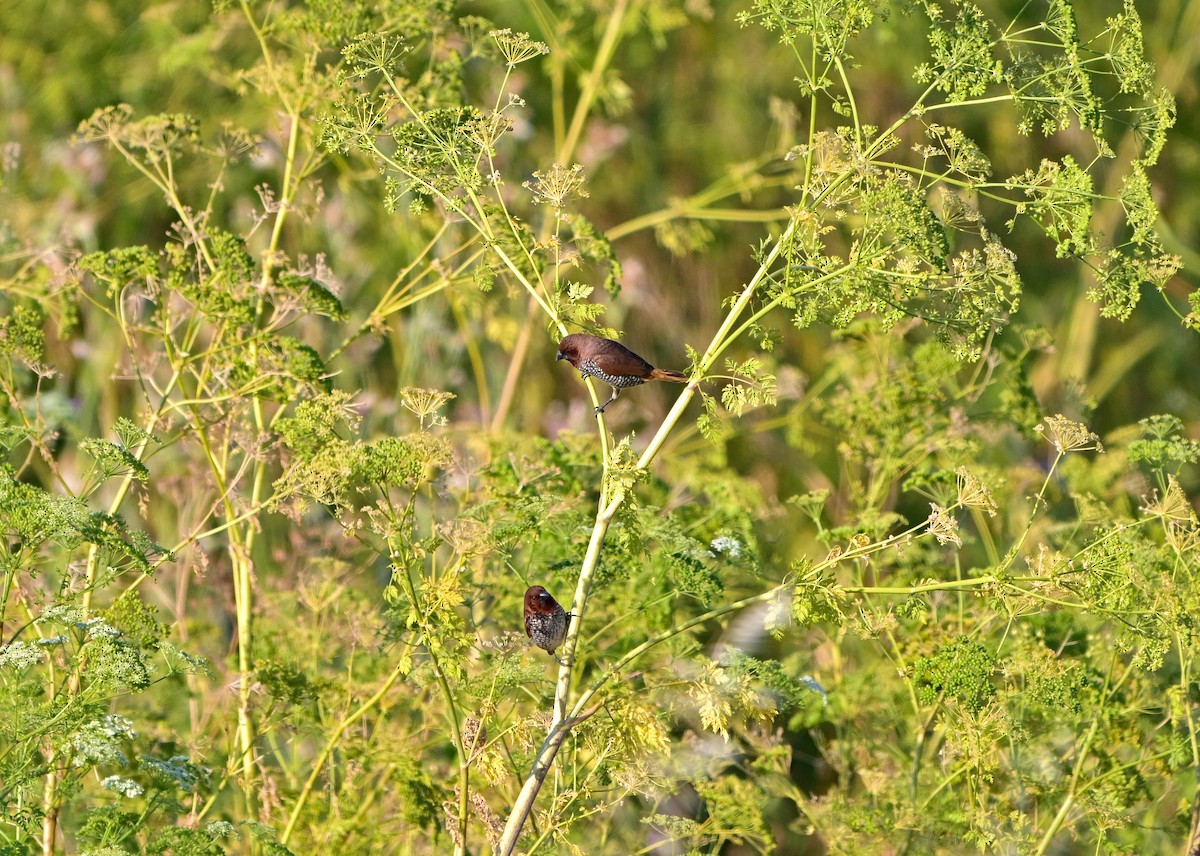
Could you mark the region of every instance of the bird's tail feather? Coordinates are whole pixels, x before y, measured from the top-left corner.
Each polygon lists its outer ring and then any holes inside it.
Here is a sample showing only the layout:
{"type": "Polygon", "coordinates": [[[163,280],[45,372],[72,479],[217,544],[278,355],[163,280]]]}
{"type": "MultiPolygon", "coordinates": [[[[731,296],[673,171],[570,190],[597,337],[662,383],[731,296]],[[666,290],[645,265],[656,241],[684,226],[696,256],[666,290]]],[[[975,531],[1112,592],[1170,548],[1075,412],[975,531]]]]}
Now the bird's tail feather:
{"type": "Polygon", "coordinates": [[[688,376],[681,372],[654,368],[650,375],[650,379],[655,380],[662,380],[680,383],[686,383],[688,380],[688,376]]]}

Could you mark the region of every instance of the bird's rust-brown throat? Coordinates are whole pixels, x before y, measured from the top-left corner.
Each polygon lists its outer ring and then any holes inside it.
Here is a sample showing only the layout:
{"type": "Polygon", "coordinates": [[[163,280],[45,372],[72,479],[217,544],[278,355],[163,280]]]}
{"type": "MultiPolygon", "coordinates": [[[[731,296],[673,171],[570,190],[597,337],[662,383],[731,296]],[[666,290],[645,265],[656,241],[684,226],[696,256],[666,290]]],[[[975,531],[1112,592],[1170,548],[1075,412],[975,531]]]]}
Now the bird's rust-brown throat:
{"type": "Polygon", "coordinates": [[[643,358],[617,341],[588,334],[569,334],[561,341],[556,359],[565,359],[581,372],[581,377],[593,377],[612,385],[613,395],[596,409],[596,414],[600,413],[619,396],[620,390],[654,380],[661,380],[685,384],[689,378],[681,372],[656,368],[643,358]]]}

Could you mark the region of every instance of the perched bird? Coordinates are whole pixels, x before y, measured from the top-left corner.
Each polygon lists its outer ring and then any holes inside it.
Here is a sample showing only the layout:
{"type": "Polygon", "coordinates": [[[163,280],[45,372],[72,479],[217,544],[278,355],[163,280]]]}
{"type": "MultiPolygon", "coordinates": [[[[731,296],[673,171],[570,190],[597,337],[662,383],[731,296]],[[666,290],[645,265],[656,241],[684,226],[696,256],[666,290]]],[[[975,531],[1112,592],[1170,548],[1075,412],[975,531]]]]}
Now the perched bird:
{"type": "Polygon", "coordinates": [[[587,334],[569,334],[561,340],[556,360],[566,359],[581,373],[581,377],[594,377],[611,385],[613,389],[612,397],[594,409],[597,414],[604,412],[605,408],[617,398],[621,389],[638,385],[651,380],[665,380],[685,384],[688,379],[684,373],[655,368],[651,364],[616,341],[587,334]]]}
{"type": "Polygon", "coordinates": [[[553,657],[556,650],[564,641],[570,616],[556,600],[541,585],[535,585],[528,588],[524,597],[524,622],[527,635],[535,646],[543,648],[553,657]]]}

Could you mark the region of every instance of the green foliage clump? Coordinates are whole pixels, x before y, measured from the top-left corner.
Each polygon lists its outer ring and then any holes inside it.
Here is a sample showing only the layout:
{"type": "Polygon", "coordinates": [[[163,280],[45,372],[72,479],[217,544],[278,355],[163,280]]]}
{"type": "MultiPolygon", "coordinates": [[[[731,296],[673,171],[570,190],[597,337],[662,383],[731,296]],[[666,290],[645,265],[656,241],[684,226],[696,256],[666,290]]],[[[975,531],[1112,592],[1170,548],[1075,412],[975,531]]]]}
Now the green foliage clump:
{"type": "Polygon", "coordinates": [[[1167,132],[1192,121],[1184,58],[1149,54],[1171,41],[1127,0],[1111,14],[1068,0],[1011,9],[967,2],[882,3],[751,0],[725,20],[701,3],[478,5],[468,17],[452,1],[240,4],[146,10],[121,0],[70,18],[15,0],[0,53],[11,92],[0,183],[0,852],[77,848],[86,853],[495,852],[877,852],[1170,853],[1195,833],[1197,552],[1195,403],[1188,394],[1200,300],[1178,278],[1188,242],[1188,166],[1167,132]],[[577,330],[620,339],[688,383],[644,385],[596,415],[607,389],[554,361],[554,342],[577,330]],[[542,584],[570,615],[553,660],[526,639],[523,592],[542,584]]]}
{"type": "Polygon", "coordinates": [[[441,804],[446,794],[431,779],[426,771],[422,769],[416,759],[407,758],[397,766],[395,780],[404,818],[409,823],[421,829],[430,829],[436,826],[441,815],[441,804]]]}
{"type": "Polygon", "coordinates": [[[996,658],[979,642],[967,639],[956,639],[938,647],[934,653],[917,658],[912,664],[912,680],[921,701],[931,705],[943,697],[956,701],[972,712],[979,712],[995,695],[993,676],[997,668],[996,658]]]}
{"type": "Polygon", "coordinates": [[[1200,460],[1200,442],[1182,436],[1184,426],[1177,416],[1169,414],[1160,414],[1139,421],[1142,437],[1131,443],[1128,450],[1130,461],[1134,463],[1143,463],[1158,473],[1169,471],[1177,474],[1184,465],[1193,464],[1200,460]]]}
{"type": "Polygon", "coordinates": [[[44,355],[45,345],[43,329],[46,318],[44,310],[36,303],[10,306],[4,317],[0,319],[0,355],[14,357],[28,364],[38,363],[44,355]]]}

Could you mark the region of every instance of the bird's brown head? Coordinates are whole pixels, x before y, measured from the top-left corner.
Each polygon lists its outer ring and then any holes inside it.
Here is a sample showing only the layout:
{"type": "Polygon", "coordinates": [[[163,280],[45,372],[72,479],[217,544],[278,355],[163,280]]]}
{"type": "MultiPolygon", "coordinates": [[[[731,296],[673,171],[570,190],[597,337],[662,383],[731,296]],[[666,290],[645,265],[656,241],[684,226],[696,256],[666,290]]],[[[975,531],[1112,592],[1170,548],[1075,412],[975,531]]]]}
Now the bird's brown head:
{"type": "Polygon", "coordinates": [[[535,585],[528,588],[524,597],[524,609],[526,614],[537,614],[548,615],[562,608],[543,586],[535,585]]]}
{"type": "Polygon", "coordinates": [[[586,343],[585,341],[586,337],[581,334],[570,334],[563,338],[560,343],[556,360],[568,360],[572,365],[577,367],[582,355],[581,351],[586,343]]]}

